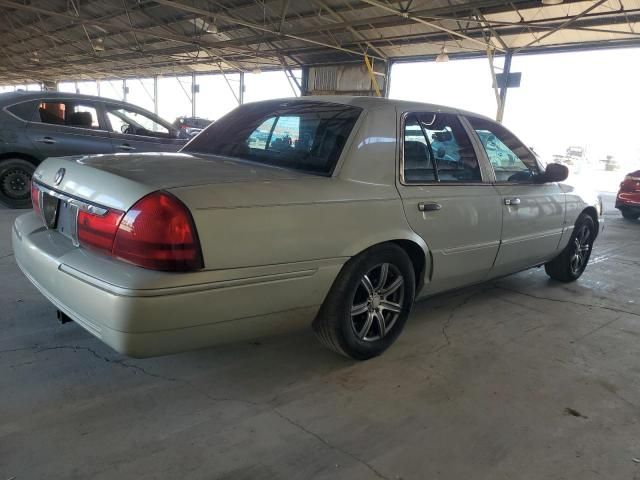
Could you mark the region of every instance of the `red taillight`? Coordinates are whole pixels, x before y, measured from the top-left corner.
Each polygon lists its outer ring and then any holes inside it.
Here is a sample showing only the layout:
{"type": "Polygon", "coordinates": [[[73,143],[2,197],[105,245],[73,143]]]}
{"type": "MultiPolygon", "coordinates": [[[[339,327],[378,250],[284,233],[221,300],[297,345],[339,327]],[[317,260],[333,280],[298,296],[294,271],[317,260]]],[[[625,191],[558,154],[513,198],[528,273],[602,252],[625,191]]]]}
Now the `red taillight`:
{"type": "Polygon", "coordinates": [[[37,187],[34,182],[31,182],[31,197],[33,208],[36,214],[41,215],[41,209],[40,202],[39,191],[37,187]]]}
{"type": "Polygon", "coordinates": [[[155,192],[138,201],[125,215],[118,227],[113,245],[112,255],[142,267],[158,270],[173,271],[188,271],[202,268],[203,264],[200,246],[193,220],[187,208],[175,197],[165,192],[155,192]]]}
{"type": "Polygon", "coordinates": [[[109,210],[106,214],[101,216],[83,211],[79,211],[77,221],[77,232],[79,244],[85,247],[95,249],[107,254],[111,254],[116,233],[121,220],[125,213],[118,210],[109,210]]]}

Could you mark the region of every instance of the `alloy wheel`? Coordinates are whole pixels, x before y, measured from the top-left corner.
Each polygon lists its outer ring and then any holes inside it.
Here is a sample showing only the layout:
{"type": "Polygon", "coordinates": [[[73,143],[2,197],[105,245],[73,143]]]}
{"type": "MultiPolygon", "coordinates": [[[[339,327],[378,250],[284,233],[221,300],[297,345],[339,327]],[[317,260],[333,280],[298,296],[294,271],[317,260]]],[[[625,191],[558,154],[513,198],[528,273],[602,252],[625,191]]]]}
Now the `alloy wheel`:
{"type": "Polygon", "coordinates": [[[591,231],[588,225],[582,225],[575,236],[573,252],[570,258],[570,266],[571,270],[574,275],[580,273],[588,260],[591,247],[591,238],[592,236],[591,231]]]}
{"type": "Polygon", "coordinates": [[[392,330],[404,307],[405,290],[404,279],[398,268],[390,263],[383,263],[373,267],[361,279],[356,290],[351,306],[351,325],[358,339],[364,341],[374,341],[382,339],[392,330]]]}

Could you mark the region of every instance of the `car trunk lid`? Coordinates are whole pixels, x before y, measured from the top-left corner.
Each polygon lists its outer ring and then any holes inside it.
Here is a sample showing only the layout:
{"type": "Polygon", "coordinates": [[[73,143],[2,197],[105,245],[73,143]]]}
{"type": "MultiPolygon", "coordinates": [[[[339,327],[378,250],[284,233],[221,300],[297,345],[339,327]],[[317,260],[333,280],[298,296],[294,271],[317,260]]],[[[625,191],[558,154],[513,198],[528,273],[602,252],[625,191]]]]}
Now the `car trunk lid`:
{"type": "Polygon", "coordinates": [[[140,198],[154,191],[188,186],[227,183],[250,182],[264,182],[308,177],[310,175],[280,168],[262,165],[251,162],[223,157],[174,153],[142,153],[50,158],[41,164],[34,177],[37,182],[62,193],[95,204],[124,211],[128,210],[140,198]]]}

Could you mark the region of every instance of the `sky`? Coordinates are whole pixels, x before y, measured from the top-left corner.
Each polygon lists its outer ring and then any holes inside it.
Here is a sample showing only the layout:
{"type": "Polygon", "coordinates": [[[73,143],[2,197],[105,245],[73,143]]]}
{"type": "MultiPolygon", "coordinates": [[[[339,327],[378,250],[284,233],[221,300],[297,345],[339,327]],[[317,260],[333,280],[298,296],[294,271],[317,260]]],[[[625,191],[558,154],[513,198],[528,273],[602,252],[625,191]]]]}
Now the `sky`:
{"type": "MultiPolygon", "coordinates": [[[[640,137],[638,117],[640,110],[640,49],[619,49],[588,52],[513,56],[511,72],[522,72],[521,87],[508,90],[503,123],[548,162],[554,154],[563,154],[569,146],[586,147],[589,160],[596,161],[610,154],[623,165],[640,164],[640,137]]],[[[482,59],[436,62],[394,64],[391,79],[390,97],[453,106],[495,118],[497,106],[491,80],[489,61],[482,59]]],[[[502,67],[502,59],[496,59],[496,65],[502,67]]]]}

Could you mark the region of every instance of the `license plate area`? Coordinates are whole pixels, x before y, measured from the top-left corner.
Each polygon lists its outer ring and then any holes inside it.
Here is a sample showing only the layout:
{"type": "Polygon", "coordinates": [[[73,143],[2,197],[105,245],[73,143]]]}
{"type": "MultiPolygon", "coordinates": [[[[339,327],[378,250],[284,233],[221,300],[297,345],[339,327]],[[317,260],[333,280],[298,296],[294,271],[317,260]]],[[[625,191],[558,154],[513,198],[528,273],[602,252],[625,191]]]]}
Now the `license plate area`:
{"type": "Polygon", "coordinates": [[[45,224],[47,228],[52,229],[56,228],[58,213],[59,201],[56,197],[43,193],[41,199],[41,210],[43,219],[45,224]]]}
{"type": "Polygon", "coordinates": [[[58,217],[56,228],[57,231],[71,240],[75,246],[78,246],[77,227],[78,207],[64,200],[59,200],[58,217]]]}

